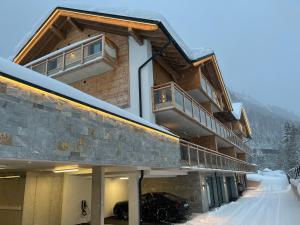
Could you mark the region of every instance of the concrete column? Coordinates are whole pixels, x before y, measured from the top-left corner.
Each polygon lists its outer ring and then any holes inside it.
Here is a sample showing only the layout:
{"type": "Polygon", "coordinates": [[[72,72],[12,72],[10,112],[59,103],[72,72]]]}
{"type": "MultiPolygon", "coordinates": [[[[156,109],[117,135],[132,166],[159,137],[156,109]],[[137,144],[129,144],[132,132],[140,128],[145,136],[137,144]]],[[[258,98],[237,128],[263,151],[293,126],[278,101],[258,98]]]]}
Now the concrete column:
{"type": "Polygon", "coordinates": [[[104,189],[105,185],[104,176],[105,174],[104,167],[93,167],[92,180],[92,189],[91,210],[91,225],[104,225],[104,189]]]}
{"type": "MultiPolygon", "coordinates": [[[[151,44],[148,40],[144,40],[144,44],[141,46],[131,37],[129,37],[129,61],[130,69],[129,67],[130,79],[130,107],[127,109],[131,112],[139,116],[139,97],[138,72],[138,68],[148,59],[152,56],[152,49],[151,44]]],[[[142,92],[142,98],[143,118],[151,122],[155,122],[155,117],[152,111],[152,97],[151,88],[153,85],[153,64],[151,60],[142,70],[141,80],[142,92]]]]}
{"type": "Polygon", "coordinates": [[[128,203],[128,207],[129,213],[128,212],[129,220],[129,225],[138,225],[140,224],[139,205],[139,180],[140,176],[137,172],[137,174],[133,174],[129,176],[128,185],[128,199],[129,199],[128,203]]]}
{"type": "Polygon", "coordinates": [[[238,199],[239,195],[238,197],[238,192],[236,178],[233,174],[233,181],[234,181],[231,185],[232,191],[232,195],[234,199],[238,199]]]}
{"type": "Polygon", "coordinates": [[[224,202],[227,203],[229,202],[228,190],[226,181],[226,177],[224,176],[222,176],[222,180],[223,184],[222,182],[223,194],[224,202]]]}
{"type": "Polygon", "coordinates": [[[204,213],[209,211],[208,198],[207,194],[208,195],[206,187],[206,184],[205,175],[201,174],[199,175],[200,177],[200,186],[201,194],[200,198],[201,204],[201,212],[204,213]]]}
{"type": "Polygon", "coordinates": [[[61,223],[62,198],[63,178],[63,174],[55,174],[47,172],[27,172],[26,176],[26,180],[24,198],[23,208],[22,225],[35,225],[39,224],[52,225],[56,225],[61,223]]]}

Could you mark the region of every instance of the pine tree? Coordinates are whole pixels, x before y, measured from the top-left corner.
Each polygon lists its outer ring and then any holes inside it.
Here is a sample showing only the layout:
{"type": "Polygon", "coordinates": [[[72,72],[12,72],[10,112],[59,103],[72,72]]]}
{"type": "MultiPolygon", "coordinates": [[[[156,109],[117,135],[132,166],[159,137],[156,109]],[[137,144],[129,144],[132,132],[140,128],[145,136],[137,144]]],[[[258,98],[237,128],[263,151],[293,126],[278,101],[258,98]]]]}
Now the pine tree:
{"type": "Polygon", "coordinates": [[[281,159],[281,167],[286,171],[300,164],[299,157],[300,153],[299,144],[299,130],[295,125],[294,123],[290,122],[286,122],[284,126],[282,134],[281,147],[281,155],[280,153],[281,159]]]}

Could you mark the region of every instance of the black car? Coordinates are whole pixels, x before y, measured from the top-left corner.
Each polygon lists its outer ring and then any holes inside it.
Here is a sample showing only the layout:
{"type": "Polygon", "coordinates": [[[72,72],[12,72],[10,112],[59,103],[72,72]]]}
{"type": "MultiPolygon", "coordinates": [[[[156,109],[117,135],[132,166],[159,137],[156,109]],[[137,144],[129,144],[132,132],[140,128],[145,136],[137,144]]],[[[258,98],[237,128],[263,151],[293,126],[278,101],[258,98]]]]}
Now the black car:
{"type": "MultiPolygon", "coordinates": [[[[157,192],[153,193],[149,193],[142,195],[141,204],[142,210],[141,215],[142,213],[142,220],[149,222],[175,222],[188,219],[186,218],[190,213],[190,207],[188,202],[184,199],[169,193],[161,192],[157,192]]],[[[128,201],[118,202],[114,207],[113,211],[114,215],[120,219],[128,220],[128,201]]]]}

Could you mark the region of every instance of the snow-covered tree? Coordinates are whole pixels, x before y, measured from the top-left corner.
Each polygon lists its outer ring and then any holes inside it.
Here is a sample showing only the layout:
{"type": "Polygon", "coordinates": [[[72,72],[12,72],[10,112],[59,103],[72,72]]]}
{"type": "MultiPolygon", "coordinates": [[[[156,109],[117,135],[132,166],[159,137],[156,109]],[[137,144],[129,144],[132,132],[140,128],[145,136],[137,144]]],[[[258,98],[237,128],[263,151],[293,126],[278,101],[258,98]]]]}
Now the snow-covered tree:
{"type": "Polygon", "coordinates": [[[281,150],[280,156],[281,160],[281,166],[284,170],[288,170],[300,164],[300,133],[299,128],[296,127],[294,123],[290,122],[286,122],[284,126],[282,134],[282,138],[280,146],[281,150]]]}

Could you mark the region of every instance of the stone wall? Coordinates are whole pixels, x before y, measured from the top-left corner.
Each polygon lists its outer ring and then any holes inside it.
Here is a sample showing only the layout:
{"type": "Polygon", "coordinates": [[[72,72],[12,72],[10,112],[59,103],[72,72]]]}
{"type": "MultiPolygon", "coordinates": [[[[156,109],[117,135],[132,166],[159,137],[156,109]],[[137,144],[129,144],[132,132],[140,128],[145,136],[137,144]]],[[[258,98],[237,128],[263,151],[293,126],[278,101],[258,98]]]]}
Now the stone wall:
{"type": "Polygon", "coordinates": [[[204,179],[199,172],[192,172],[185,176],[181,176],[165,178],[147,178],[143,180],[142,187],[142,193],[155,192],[165,192],[173,194],[179,196],[188,200],[193,212],[204,212],[208,210],[207,206],[202,201],[206,202],[206,196],[203,194],[205,193],[201,186],[201,179],[204,179]]]}
{"type": "Polygon", "coordinates": [[[135,126],[125,121],[121,121],[114,117],[110,117],[96,110],[84,107],[53,95],[40,92],[28,86],[23,86],[18,83],[4,79],[0,75],[0,158],[26,159],[29,160],[43,160],[84,163],[98,165],[113,165],[144,166],[166,168],[174,168],[180,166],[180,153],[178,141],[160,134],[141,127],[135,126]]]}

